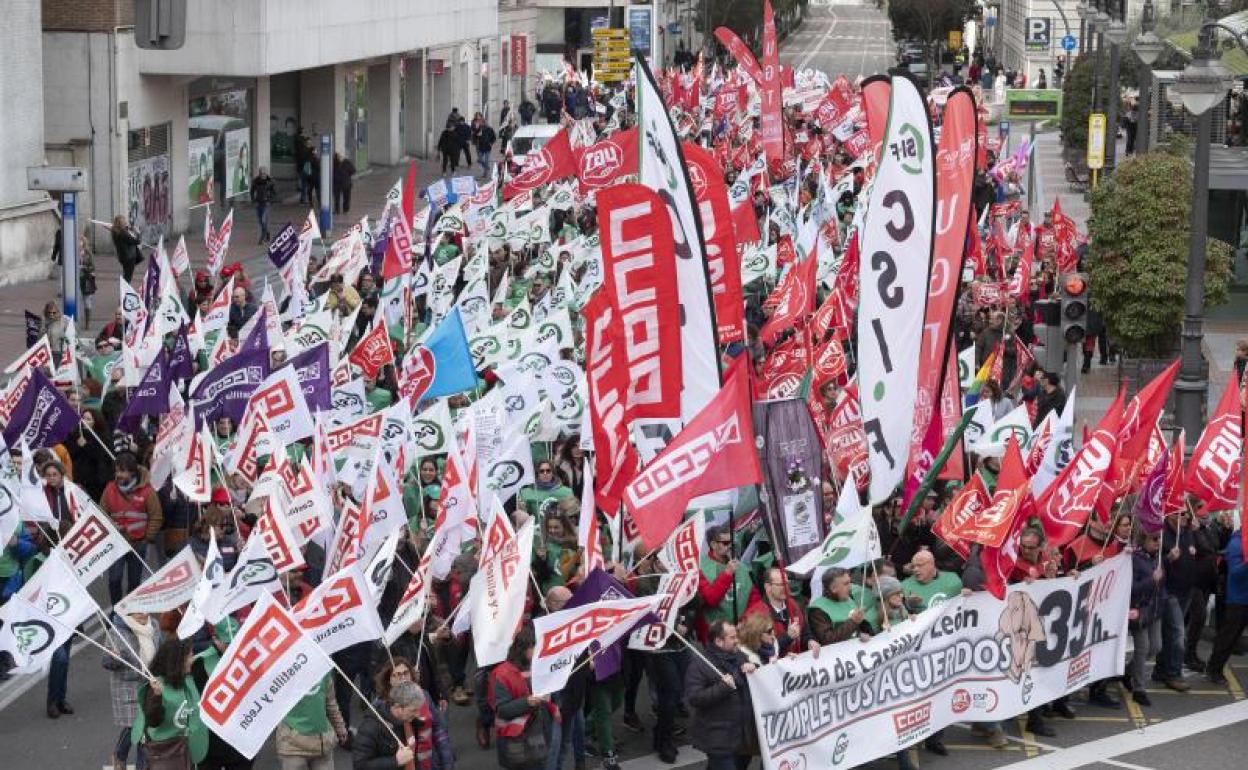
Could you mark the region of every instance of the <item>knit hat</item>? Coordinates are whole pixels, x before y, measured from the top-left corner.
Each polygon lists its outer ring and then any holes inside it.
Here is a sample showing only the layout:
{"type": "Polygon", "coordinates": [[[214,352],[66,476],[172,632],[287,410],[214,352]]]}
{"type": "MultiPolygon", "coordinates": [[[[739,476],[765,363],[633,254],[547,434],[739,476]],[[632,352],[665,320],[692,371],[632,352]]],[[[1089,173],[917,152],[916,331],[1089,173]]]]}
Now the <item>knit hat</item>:
{"type": "Polygon", "coordinates": [[[894,577],[885,575],[878,578],[878,584],[882,597],[887,600],[892,595],[903,591],[900,581],[894,577]]]}

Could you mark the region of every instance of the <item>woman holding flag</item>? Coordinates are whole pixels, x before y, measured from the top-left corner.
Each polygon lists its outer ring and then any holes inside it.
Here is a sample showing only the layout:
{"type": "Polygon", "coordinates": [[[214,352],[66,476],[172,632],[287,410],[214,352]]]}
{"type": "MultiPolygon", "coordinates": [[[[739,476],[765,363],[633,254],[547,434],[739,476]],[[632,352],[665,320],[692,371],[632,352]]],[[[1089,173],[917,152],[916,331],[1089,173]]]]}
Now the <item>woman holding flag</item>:
{"type": "Polygon", "coordinates": [[[139,688],[140,711],[131,731],[131,742],[146,752],[148,770],[188,770],[205,758],[208,746],[208,733],[199,716],[199,690],[190,674],[193,660],[191,645],[174,637],[163,642],[154,654],[150,668],[151,680],[139,688]]]}

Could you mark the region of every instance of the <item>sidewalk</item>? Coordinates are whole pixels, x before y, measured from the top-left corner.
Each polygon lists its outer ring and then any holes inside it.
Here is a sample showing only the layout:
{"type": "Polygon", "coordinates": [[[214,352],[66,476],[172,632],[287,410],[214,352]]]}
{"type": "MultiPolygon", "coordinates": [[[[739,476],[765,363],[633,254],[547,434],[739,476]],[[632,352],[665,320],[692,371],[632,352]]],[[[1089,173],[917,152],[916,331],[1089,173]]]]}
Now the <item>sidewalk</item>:
{"type": "MultiPolygon", "coordinates": [[[[6,365],[25,350],[25,332],[24,309],[41,316],[45,303],[60,300],[60,271],[49,263],[49,278],[0,288],[0,360],[6,365]]],[[[98,229],[95,262],[98,291],[95,295],[90,327],[81,323],[81,296],[79,332],[81,337],[94,336],[111,318],[119,302],[120,265],[114,257],[108,235],[97,225],[80,222],[78,226],[98,229]]],[[[394,166],[372,166],[357,176],[353,188],[350,214],[334,216],[334,232],[339,233],[365,215],[375,218],[381,214],[387,193],[396,181],[406,173],[408,167],[405,163],[394,166]]],[[[241,262],[249,278],[261,285],[265,276],[276,279],[276,272],[258,241],[259,227],[253,208],[244,200],[235,203],[235,220],[226,263],[241,262]]],[[[288,221],[300,227],[310,207],[298,202],[297,189],[292,182],[280,182],[279,201],[270,210],[270,231],[275,235],[288,221]]],[[[208,256],[203,241],[203,212],[198,210],[191,213],[191,224],[185,236],[191,263],[190,275],[183,275],[179,282],[184,296],[190,289],[194,271],[203,269],[208,256]]],[[[438,162],[417,159],[417,188],[422,189],[440,176],[438,162]]],[[[176,233],[166,238],[166,249],[171,252],[178,239],[176,233]]],[[[215,223],[218,227],[226,212],[214,209],[215,223]]],[[[137,289],[146,261],[136,270],[135,281],[137,289]]]]}

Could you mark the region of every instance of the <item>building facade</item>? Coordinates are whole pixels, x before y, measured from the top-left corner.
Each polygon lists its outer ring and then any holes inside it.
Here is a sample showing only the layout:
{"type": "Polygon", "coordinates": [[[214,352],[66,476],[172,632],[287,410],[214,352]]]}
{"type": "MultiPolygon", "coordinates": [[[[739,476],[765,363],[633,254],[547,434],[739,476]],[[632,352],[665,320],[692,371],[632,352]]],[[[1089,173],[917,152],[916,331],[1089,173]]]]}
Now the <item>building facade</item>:
{"type": "Polygon", "coordinates": [[[44,66],[40,48],[41,4],[39,0],[6,0],[4,25],[0,25],[0,49],[3,53],[3,64],[0,68],[0,285],[47,277],[52,244],[58,225],[53,202],[46,193],[27,191],[27,168],[44,164],[44,95],[41,85],[44,66]]]}
{"type": "Polygon", "coordinates": [[[43,0],[42,46],[43,142],[51,159],[88,168],[91,188],[80,205],[80,217],[105,221],[124,214],[152,244],[159,235],[201,227],[206,203],[216,211],[247,200],[250,180],[260,166],[282,180],[296,177],[296,143],[330,134],[334,148],[362,170],[371,164],[391,165],[408,156],[429,156],[452,107],[469,117],[478,110],[496,113],[501,101],[494,65],[499,56],[498,0],[415,1],[401,3],[373,0],[188,0],[185,44],[174,51],[138,49],[133,38],[133,0],[43,0]]]}

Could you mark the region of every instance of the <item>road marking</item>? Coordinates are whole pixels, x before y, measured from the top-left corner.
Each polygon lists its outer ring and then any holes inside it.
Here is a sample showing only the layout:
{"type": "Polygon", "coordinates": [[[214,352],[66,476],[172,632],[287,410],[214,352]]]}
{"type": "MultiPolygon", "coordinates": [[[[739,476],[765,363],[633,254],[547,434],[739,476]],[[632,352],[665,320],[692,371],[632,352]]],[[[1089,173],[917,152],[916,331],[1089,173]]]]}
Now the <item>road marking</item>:
{"type": "Polygon", "coordinates": [[[946,743],[948,749],[969,750],[976,751],[980,750],[987,751],[1021,751],[1024,749],[1020,746],[1008,745],[998,749],[987,744],[974,744],[946,743]]]}
{"type": "Polygon", "coordinates": [[[1129,714],[1137,729],[1141,729],[1148,724],[1148,720],[1144,714],[1140,706],[1133,698],[1130,693],[1122,691],[1121,696],[1129,714]]]}
{"type": "MultiPolygon", "coordinates": [[[[1024,713],[1016,718],[1024,749],[1028,757],[1036,757],[1038,754],[1037,745],[1033,734],[1027,729],[1027,715],[1024,713]]],[[[1007,735],[1007,738],[1011,737],[1007,735]]]]}
{"type": "Polygon", "coordinates": [[[1120,716],[1097,716],[1077,715],[1073,721],[1080,722],[1116,723],[1128,722],[1132,721],[1128,717],[1120,716]]]}
{"type": "Polygon", "coordinates": [[[1121,733],[1058,750],[1051,754],[1003,766],[996,770],[1069,770],[1101,762],[1134,770],[1150,770],[1118,761],[1112,758],[1195,735],[1199,733],[1248,720],[1248,700],[1205,710],[1174,719],[1161,722],[1138,730],[1121,733]]]}
{"type": "Polygon", "coordinates": [[[1237,701],[1244,700],[1245,693],[1231,665],[1228,664],[1224,666],[1223,674],[1226,678],[1228,688],[1231,694],[1237,701]]]}
{"type": "Polygon", "coordinates": [[[808,50],[804,58],[793,68],[796,70],[805,68],[813,57],[819,52],[823,45],[830,37],[840,20],[835,13],[829,10],[829,15],[832,20],[828,28],[816,43],[812,49],[808,50]]]}

